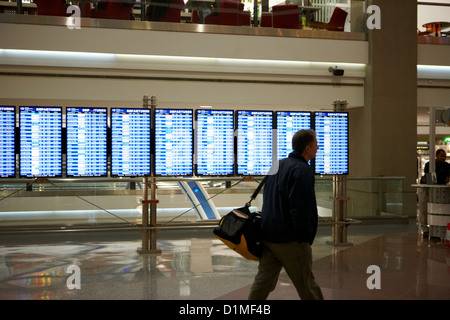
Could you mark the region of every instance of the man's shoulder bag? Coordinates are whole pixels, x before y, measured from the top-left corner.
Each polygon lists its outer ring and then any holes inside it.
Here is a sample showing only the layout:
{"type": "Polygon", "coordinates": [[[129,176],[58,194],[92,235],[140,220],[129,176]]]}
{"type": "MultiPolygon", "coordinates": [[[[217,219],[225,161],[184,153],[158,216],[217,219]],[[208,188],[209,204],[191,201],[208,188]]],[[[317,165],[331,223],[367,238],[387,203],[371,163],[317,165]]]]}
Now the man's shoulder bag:
{"type": "Polygon", "coordinates": [[[251,197],[250,201],[243,207],[234,209],[222,217],[217,227],[213,231],[214,235],[229,247],[247,259],[257,261],[261,257],[262,251],[262,246],[260,238],[260,227],[261,219],[260,212],[250,212],[251,201],[255,199],[265,182],[267,176],[265,176],[251,197]]]}

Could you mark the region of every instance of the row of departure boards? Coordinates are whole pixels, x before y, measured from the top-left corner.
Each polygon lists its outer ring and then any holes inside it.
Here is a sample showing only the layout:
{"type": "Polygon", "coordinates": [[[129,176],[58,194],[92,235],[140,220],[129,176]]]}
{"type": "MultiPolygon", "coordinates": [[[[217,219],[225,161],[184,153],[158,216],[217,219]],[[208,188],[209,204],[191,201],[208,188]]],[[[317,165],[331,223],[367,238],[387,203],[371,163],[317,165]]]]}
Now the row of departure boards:
{"type": "Polygon", "coordinates": [[[66,107],[64,115],[62,107],[28,107],[0,106],[0,177],[61,177],[65,166],[65,176],[70,177],[85,177],[118,176],[129,177],[150,175],[153,168],[155,176],[178,176],[205,175],[209,176],[264,175],[269,171],[273,161],[287,157],[292,150],[292,135],[300,129],[315,129],[320,150],[312,164],[316,174],[348,174],[348,114],[344,112],[308,112],[196,109],[156,109],[152,120],[150,108],[111,108],[108,115],[108,108],[82,108],[66,107]],[[153,147],[155,155],[155,167],[151,168],[150,154],[153,147]],[[16,155],[18,155],[19,173],[16,172],[16,155]],[[154,123],[154,138],[152,138],[151,123],[154,123]]]}

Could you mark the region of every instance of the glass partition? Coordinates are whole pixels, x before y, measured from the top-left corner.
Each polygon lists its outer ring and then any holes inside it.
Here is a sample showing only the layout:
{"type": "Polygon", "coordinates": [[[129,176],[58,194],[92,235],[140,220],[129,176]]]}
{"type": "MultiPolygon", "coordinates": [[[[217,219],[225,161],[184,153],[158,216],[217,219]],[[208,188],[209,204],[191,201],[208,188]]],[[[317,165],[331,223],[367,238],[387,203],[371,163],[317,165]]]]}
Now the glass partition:
{"type": "MultiPolygon", "coordinates": [[[[143,191],[143,183],[141,178],[96,178],[92,179],[58,179],[42,180],[18,179],[8,179],[0,180],[0,220],[3,226],[13,225],[18,226],[49,224],[81,224],[126,223],[135,224],[141,222],[143,191]]],[[[347,194],[350,199],[347,206],[347,218],[364,219],[398,217],[410,214],[403,212],[403,177],[353,178],[347,177],[347,194]]],[[[157,179],[157,215],[158,223],[196,221],[200,220],[193,203],[178,182],[184,179],[171,178],[165,179],[161,177],[157,179]]],[[[189,179],[200,181],[204,188],[216,207],[220,215],[226,214],[233,208],[241,206],[248,202],[260,179],[254,180],[240,177],[212,178],[189,179]]],[[[316,193],[319,215],[324,218],[332,217],[333,191],[332,176],[316,176],[316,193]]],[[[253,210],[262,210],[263,197],[259,196],[252,202],[253,210]]]]}
{"type": "MultiPolygon", "coordinates": [[[[409,213],[403,213],[403,177],[381,177],[355,178],[347,177],[347,195],[349,198],[347,205],[347,217],[355,219],[400,217],[409,213]]],[[[319,215],[326,217],[331,217],[333,189],[332,176],[328,177],[320,177],[316,178],[316,193],[319,209],[319,215]]]]}
{"type": "MultiPolygon", "coordinates": [[[[328,26],[339,20],[339,31],[355,33],[365,33],[367,16],[366,11],[367,1],[363,0],[208,0],[160,0],[156,1],[134,0],[118,0],[104,1],[92,0],[72,1],[48,0],[21,0],[17,1],[0,1],[0,13],[48,16],[79,16],[85,18],[94,18],[116,20],[153,21],[183,24],[200,24],[224,26],[256,27],[263,28],[281,28],[303,30],[336,30],[336,26],[328,26]],[[79,11],[72,10],[72,14],[66,14],[68,6],[79,6],[79,11]],[[336,20],[337,16],[332,19],[336,11],[342,11],[345,15],[336,20]],[[297,6],[293,11],[292,5],[297,6]]],[[[450,5],[448,1],[430,0],[417,1],[418,10],[417,19],[417,33],[421,36],[444,38],[448,37],[450,30],[448,17],[450,13],[450,5]]],[[[432,42],[436,39],[420,39],[419,41],[432,42]]],[[[320,33],[312,35],[319,38],[324,35],[320,33]]],[[[234,33],[234,29],[227,32],[234,33]]]]}
{"type": "MultiPolygon", "coordinates": [[[[241,27],[239,32],[235,29],[228,29],[226,33],[240,33],[244,30],[255,28],[265,31],[275,28],[303,31],[320,31],[365,32],[364,15],[364,0],[155,0],[151,1],[137,0],[116,0],[106,1],[90,0],[76,1],[40,0],[27,1],[23,0],[16,2],[10,2],[0,1],[0,13],[31,15],[43,16],[83,18],[82,25],[100,26],[99,24],[86,22],[86,19],[93,19],[131,21],[142,24],[144,22],[162,22],[172,24],[178,32],[180,27],[184,29],[188,25],[226,26],[241,27]]],[[[106,23],[108,28],[115,28],[114,23],[106,23]]],[[[167,28],[160,24],[150,29],[167,28]]],[[[322,37],[324,34],[319,33],[308,37],[322,37]]],[[[123,23],[117,21],[117,26],[124,27],[123,23]]],[[[146,24],[137,28],[147,28],[146,24]]],[[[195,31],[204,32],[203,28],[195,31]]]]}

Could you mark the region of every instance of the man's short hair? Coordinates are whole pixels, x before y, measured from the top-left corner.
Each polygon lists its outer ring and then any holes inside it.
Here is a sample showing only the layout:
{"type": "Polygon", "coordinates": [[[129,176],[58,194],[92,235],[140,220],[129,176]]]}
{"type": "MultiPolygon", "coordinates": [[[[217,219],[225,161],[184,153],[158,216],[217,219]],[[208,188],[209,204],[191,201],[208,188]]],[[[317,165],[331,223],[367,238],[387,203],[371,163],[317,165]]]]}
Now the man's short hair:
{"type": "Polygon", "coordinates": [[[306,147],[308,145],[312,144],[314,141],[315,136],[315,132],[312,130],[298,130],[294,135],[292,139],[292,146],[293,150],[302,153],[306,147]]]}

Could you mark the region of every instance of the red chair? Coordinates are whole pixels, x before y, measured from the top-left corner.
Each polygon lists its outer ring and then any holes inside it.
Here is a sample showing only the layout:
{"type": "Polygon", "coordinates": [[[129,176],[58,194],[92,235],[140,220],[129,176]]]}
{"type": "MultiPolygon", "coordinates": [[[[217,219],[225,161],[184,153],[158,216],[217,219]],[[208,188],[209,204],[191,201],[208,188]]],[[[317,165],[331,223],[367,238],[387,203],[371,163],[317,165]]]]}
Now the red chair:
{"type": "Polygon", "coordinates": [[[241,11],[239,14],[239,25],[242,26],[250,26],[251,22],[251,12],[249,11],[241,11]]]}
{"type": "Polygon", "coordinates": [[[211,24],[230,25],[237,26],[241,25],[242,20],[240,16],[244,8],[244,4],[240,2],[229,0],[223,0],[221,3],[218,14],[211,14],[205,17],[205,24],[211,24]]]}
{"type": "Polygon", "coordinates": [[[331,31],[344,31],[345,23],[348,13],[344,10],[338,7],[337,6],[334,10],[329,22],[328,23],[318,22],[314,21],[310,22],[310,27],[320,29],[325,29],[331,31]]]}
{"type": "Polygon", "coordinates": [[[272,24],[274,28],[280,28],[297,29],[301,28],[300,20],[299,15],[299,8],[297,4],[292,5],[276,5],[272,7],[272,24]]]}
{"type": "Polygon", "coordinates": [[[198,23],[199,21],[198,11],[197,10],[193,10],[192,13],[191,23],[198,23]]]}
{"type": "MultiPolygon", "coordinates": [[[[90,17],[91,15],[91,4],[90,2],[86,2],[85,5],[85,15],[86,17],[90,17]]],[[[78,2],[78,6],[80,7],[80,10],[82,10],[82,3],[80,2],[78,2]]]]}
{"type": "Polygon", "coordinates": [[[66,11],[68,7],[66,4],[66,1],[60,0],[34,0],[34,2],[37,6],[37,14],[39,15],[56,16],[69,16],[66,11]]]}
{"type": "Polygon", "coordinates": [[[96,8],[91,10],[91,18],[109,19],[126,20],[131,20],[132,13],[132,9],[135,1],[129,2],[99,1],[96,8]]]}
{"type": "Polygon", "coordinates": [[[260,26],[263,27],[272,27],[272,13],[266,12],[262,12],[261,17],[261,22],[260,26]]]}
{"type": "Polygon", "coordinates": [[[165,16],[159,21],[166,22],[178,22],[178,24],[181,20],[181,10],[184,9],[185,4],[183,0],[171,0],[170,4],[165,16]]]}
{"type": "Polygon", "coordinates": [[[181,22],[181,11],[185,5],[183,0],[153,0],[155,1],[150,1],[149,5],[147,9],[147,20],[151,21],[168,22],[181,22]]]}

